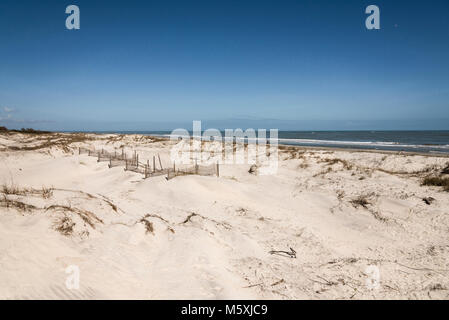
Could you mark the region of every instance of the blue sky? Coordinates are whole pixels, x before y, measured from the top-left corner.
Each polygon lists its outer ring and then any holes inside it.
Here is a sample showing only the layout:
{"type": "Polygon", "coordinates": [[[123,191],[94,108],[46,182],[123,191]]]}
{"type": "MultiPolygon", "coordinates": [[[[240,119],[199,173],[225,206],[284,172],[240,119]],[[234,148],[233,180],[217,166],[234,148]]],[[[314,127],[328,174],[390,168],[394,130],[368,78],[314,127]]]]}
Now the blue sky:
{"type": "Polygon", "coordinates": [[[352,129],[355,122],[358,129],[449,129],[449,2],[445,0],[421,1],[334,0],[294,1],[99,1],[43,1],[1,0],[0,8],[0,125],[62,130],[159,130],[198,120],[213,120],[217,123],[231,119],[246,119],[253,125],[273,118],[281,128],[289,122],[288,129],[352,129]],[[371,4],[379,5],[381,12],[381,30],[366,30],[365,25],[365,8],[371,4]],[[81,12],[81,30],[65,29],[66,5],[77,4],[81,12]]]}

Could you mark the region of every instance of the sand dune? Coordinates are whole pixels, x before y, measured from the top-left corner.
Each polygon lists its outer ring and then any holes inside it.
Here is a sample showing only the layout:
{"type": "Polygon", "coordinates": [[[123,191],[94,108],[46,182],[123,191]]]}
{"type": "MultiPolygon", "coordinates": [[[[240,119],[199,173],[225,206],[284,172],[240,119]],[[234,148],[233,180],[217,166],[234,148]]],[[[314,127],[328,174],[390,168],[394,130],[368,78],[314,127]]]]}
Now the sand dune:
{"type": "Polygon", "coordinates": [[[405,154],[311,149],[284,147],[279,152],[278,174],[265,176],[248,173],[249,165],[221,165],[220,177],[184,176],[167,181],[164,176],[143,179],[141,174],[125,171],[120,167],[108,168],[107,164],[85,154],[78,155],[78,147],[112,150],[123,147],[130,153],[136,150],[143,160],[159,154],[164,165],[170,166],[170,148],[173,142],[136,135],[34,134],[6,133],[0,135],[0,183],[5,187],[0,192],[0,299],[7,299],[276,299],[447,299],[449,295],[449,246],[447,239],[449,224],[449,193],[438,187],[420,185],[424,177],[439,174],[448,163],[448,158],[405,154]],[[66,267],[77,265],[80,271],[80,289],[68,289],[66,267]],[[379,270],[379,281],[372,285],[372,270],[379,270]],[[291,251],[296,251],[296,257],[270,251],[291,251]],[[429,205],[423,198],[434,198],[429,205]]]}

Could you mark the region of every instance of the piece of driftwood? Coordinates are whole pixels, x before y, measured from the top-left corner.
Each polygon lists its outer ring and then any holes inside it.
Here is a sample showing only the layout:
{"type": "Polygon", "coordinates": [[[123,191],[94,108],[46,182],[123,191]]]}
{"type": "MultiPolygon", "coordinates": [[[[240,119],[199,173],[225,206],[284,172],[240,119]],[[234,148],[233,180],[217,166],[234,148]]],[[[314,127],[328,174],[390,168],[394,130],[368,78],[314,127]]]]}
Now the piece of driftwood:
{"type": "Polygon", "coordinates": [[[291,258],[296,258],[296,251],[292,248],[290,246],[290,251],[277,250],[273,250],[268,253],[273,254],[285,256],[289,256],[291,258]]]}
{"type": "Polygon", "coordinates": [[[284,281],[286,280],[282,279],[278,281],[277,281],[272,284],[271,285],[271,286],[275,286],[279,284],[286,282],[284,281]]]}
{"type": "Polygon", "coordinates": [[[424,202],[428,205],[430,205],[436,200],[432,197],[426,197],[422,199],[423,201],[424,202]]]}

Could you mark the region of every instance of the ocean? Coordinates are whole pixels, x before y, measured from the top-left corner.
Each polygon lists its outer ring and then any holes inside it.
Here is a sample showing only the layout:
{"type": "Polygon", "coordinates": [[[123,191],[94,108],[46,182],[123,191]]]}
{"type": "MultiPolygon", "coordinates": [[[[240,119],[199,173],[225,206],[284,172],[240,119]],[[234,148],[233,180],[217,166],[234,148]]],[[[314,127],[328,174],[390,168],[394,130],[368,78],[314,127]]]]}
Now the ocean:
{"type": "Polygon", "coordinates": [[[279,143],[283,144],[309,146],[323,146],[339,148],[352,148],[363,149],[384,150],[401,151],[431,153],[442,153],[449,154],[449,131],[313,131],[307,132],[289,131],[279,132],[279,143]]]}
{"type": "MultiPolygon", "coordinates": [[[[449,131],[279,131],[278,136],[279,140],[279,144],[288,145],[342,148],[401,151],[425,153],[445,154],[449,154],[449,131]]],[[[168,131],[127,131],[114,133],[131,133],[138,134],[167,136],[171,133],[168,131]]],[[[225,132],[222,132],[223,137],[225,132]]]]}

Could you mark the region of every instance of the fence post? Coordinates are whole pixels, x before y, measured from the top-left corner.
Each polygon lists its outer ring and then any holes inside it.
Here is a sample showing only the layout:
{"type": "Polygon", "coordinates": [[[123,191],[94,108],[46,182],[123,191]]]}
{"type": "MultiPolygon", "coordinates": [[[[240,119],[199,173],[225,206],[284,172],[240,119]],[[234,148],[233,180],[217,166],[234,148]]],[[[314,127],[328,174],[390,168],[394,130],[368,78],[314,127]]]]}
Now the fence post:
{"type": "Polygon", "coordinates": [[[159,161],[161,169],[162,171],[163,169],[161,161],[159,153],[158,155],[159,161]]]}
{"type": "Polygon", "coordinates": [[[138,168],[139,163],[138,158],[138,154],[136,154],[136,168],[138,168]]]}
{"type": "Polygon", "coordinates": [[[79,146],[79,154],[81,154],[81,148],[79,146]]]}
{"type": "Polygon", "coordinates": [[[110,161],[109,168],[113,167],[112,166],[112,158],[110,158],[110,161]]]}
{"type": "Polygon", "coordinates": [[[173,171],[176,172],[175,161],[173,164],[173,171]]]}
{"type": "Polygon", "coordinates": [[[97,162],[100,162],[100,153],[98,151],[98,158],[97,162]]]}
{"type": "Polygon", "coordinates": [[[195,160],[195,174],[198,174],[199,168],[197,162],[197,160],[195,160]]]}
{"type": "Polygon", "coordinates": [[[219,177],[219,162],[217,162],[216,167],[217,173],[217,177],[219,177]]]}
{"type": "Polygon", "coordinates": [[[153,174],[155,171],[155,156],[153,156],[153,174]]]}

